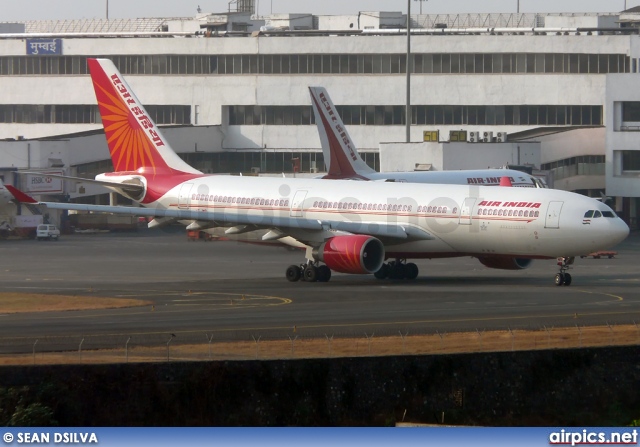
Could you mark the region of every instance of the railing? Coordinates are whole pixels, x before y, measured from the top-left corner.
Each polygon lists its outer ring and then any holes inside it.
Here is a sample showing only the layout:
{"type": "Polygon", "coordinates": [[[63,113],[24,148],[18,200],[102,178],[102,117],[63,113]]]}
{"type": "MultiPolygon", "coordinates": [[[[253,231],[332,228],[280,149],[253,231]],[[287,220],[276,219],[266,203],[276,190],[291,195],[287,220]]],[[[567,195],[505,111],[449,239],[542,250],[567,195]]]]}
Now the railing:
{"type": "Polygon", "coordinates": [[[633,320],[625,324],[612,324],[605,322],[599,325],[584,325],[576,313],[574,326],[511,327],[489,330],[478,328],[472,331],[460,331],[420,328],[400,328],[396,330],[372,330],[360,332],[333,332],[311,333],[294,327],[289,331],[239,331],[230,333],[202,332],[187,332],[160,334],[61,337],[9,338],[0,339],[0,365],[39,364],[86,364],[140,362],[318,358],[335,357],[406,355],[433,355],[455,353],[560,349],[640,344],[640,321],[633,320]]]}

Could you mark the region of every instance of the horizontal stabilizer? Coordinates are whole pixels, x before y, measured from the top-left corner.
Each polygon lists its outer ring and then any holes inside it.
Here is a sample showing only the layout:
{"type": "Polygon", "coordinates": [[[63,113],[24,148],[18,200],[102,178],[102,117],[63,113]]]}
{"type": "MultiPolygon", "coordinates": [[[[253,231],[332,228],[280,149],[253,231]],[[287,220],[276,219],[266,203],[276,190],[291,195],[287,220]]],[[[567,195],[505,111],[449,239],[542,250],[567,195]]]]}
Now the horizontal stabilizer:
{"type": "Polygon", "coordinates": [[[140,184],[113,182],[68,176],[38,172],[18,171],[17,174],[28,175],[35,175],[61,179],[78,183],[87,183],[99,185],[106,187],[118,188],[133,195],[137,195],[144,192],[144,186],[140,184]]]}
{"type": "Polygon", "coordinates": [[[7,184],[6,186],[5,184],[6,189],[10,192],[17,201],[21,203],[35,204],[39,203],[36,200],[11,185],[7,184]]]}

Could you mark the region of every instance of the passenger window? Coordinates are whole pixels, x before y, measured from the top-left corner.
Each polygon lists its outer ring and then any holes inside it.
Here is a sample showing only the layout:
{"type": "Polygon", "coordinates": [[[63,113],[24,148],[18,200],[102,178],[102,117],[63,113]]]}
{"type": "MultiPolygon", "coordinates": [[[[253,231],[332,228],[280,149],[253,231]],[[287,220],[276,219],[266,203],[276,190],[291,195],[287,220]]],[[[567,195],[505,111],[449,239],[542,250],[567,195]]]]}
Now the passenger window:
{"type": "Polygon", "coordinates": [[[598,218],[602,217],[602,215],[600,211],[596,210],[594,213],[594,218],[598,218]]]}
{"type": "Polygon", "coordinates": [[[589,218],[593,217],[594,210],[590,210],[585,213],[584,218],[589,218]]]}

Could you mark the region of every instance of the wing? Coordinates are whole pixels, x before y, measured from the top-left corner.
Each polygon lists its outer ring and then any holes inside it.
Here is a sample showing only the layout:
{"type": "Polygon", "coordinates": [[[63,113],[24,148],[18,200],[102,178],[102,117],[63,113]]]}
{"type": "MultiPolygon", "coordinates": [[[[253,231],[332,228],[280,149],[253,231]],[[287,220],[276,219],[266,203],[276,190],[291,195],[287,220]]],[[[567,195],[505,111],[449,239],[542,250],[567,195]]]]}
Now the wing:
{"type": "Polygon", "coordinates": [[[371,235],[382,239],[405,240],[431,240],[436,238],[432,235],[419,227],[410,225],[373,222],[348,222],[336,220],[321,220],[298,217],[271,215],[248,215],[227,210],[207,211],[174,208],[113,206],[52,202],[39,202],[12,186],[7,184],[7,188],[19,202],[43,206],[48,208],[89,212],[99,212],[181,220],[204,221],[212,222],[217,226],[232,226],[247,225],[259,229],[277,229],[283,236],[292,235],[298,239],[307,240],[316,240],[324,234],[337,231],[346,233],[371,235]]]}

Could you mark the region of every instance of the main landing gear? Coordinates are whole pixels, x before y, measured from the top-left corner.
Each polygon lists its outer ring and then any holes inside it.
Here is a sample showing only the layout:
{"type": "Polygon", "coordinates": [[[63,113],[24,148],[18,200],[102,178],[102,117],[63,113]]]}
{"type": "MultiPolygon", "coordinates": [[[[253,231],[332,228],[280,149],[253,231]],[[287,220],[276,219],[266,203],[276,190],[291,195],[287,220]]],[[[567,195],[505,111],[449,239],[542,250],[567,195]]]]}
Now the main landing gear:
{"type": "Polygon", "coordinates": [[[286,277],[288,281],[293,282],[301,280],[308,282],[328,282],[331,277],[331,271],[328,266],[312,262],[309,261],[307,264],[291,265],[286,269],[286,277]]]}
{"type": "Polygon", "coordinates": [[[572,281],[572,276],[568,273],[565,272],[570,269],[570,265],[574,264],[575,257],[562,257],[557,259],[557,265],[559,266],[560,272],[555,275],[555,282],[556,286],[561,286],[563,285],[567,286],[571,285],[572,281]]]}
{"type": "Polygon", "coordinates": [[[398,280],[405,279],[413,280],[418,276],[419,270],[416,264],[412,263],[406,263],[406,260],[395,259],[395,261],[391,261],[388,263],[384,263],[380,269],[373,274],[376,278],[381,280],[386,278],[398,280]]]}

